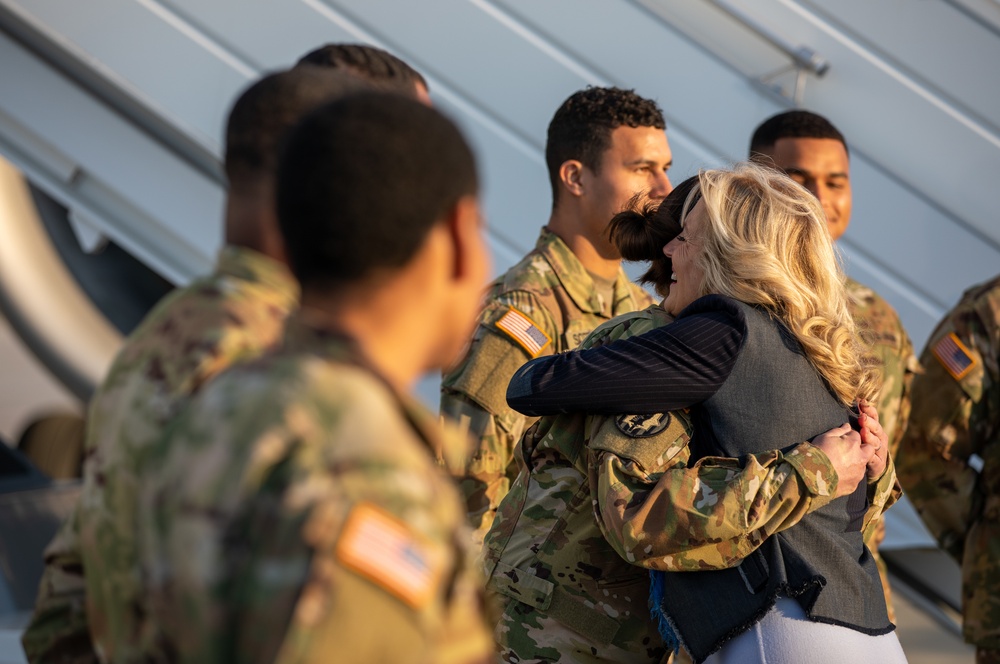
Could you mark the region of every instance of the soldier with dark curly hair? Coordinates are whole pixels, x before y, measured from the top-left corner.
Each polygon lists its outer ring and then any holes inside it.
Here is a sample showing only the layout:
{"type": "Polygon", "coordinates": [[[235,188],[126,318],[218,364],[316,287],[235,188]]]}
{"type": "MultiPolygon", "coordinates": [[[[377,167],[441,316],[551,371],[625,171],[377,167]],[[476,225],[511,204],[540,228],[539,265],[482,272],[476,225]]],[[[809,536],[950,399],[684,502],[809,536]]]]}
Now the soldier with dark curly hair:
{"type": "Polygon", "coordinates": [[[658,104],[629,90],[592,87],[572,94],[556,112],[548,128],[546,159],[553,192],[553,210],[534,250],[490,285],[468,355],[456,368],[443,377],[441,411],[467,429],[478,444],[460,481],[471,523],[480,537],[489,529],[499,504],[517,473],[514,458],[514,447],[533,420],[512,411],[505,402],[505,389],[512,375],[528,359],[576,348],[594,328],[616,316],[644,308],[654,301],[647,293],[630,281],[621,268],[621,255],[608,238],[607,225],[633,196],[660,202],[673,188],[666,174],[673,161],[664,131],[665,121],[658,104]]]}

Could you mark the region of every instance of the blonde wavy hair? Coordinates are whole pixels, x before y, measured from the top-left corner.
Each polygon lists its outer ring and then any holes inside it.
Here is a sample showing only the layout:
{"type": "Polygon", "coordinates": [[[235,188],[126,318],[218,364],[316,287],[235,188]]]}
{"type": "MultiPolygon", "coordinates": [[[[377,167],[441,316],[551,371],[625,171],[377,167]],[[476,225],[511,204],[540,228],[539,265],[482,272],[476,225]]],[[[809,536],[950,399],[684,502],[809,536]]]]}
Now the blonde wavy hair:
{"type": "Polygon", "coordinates": [[[849,310],[842,269],[831,241],[821,204],[810,192],[777,170],[745,161],[727,170],[704,170],[699,173],[697,189],[687,196],[681,218],[685,217],[700,195],[708,213],[696,240],[703,246],[696,259],[704,273],[702,294],[717,293],[766,309],[792,332],[833,393],[847,406],[859,399],[875,400],[880,389],[880,377],[861,342],[849,310]]]}

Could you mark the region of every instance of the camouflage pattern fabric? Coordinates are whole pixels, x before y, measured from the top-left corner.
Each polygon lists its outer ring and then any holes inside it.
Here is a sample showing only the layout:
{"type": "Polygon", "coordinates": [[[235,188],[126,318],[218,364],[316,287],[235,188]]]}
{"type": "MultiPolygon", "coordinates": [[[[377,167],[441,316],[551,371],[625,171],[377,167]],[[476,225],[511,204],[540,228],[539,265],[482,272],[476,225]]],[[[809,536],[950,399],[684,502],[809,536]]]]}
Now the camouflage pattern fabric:
{"type": "Polygon", "coordinates": [[[160,633],[151,636],[151,652],[161,659],[191,662],[413,662],[441,664],[488,661],[495,651],[485,622],[483,590],[459,493],[435,458],[468,446],[464,436],[441,431],[436,418],[396,393],[363,363],[348,341],[292,318],[282,350],[222,375],[196,397],[154,451],[142,501],[153,517],[144,525],[145,559],[153,619],[160,633]]]}
{"type": "Polygon", "coordinates": [[[467,468],[459,477],[460,488],[466,500],[469,519],[479,541],[490,527],[498,505],[518,472],[513,457],[515,447],[524,432],[536,419],[524,416],[506,406],[506,388],[515,371],[530,358],[574,349],[599,325],[618,315],[639,310],[653,303],[653,298],[620,271],[614,285],[613,302],[605,301],[593,279],[567,245],[555,234],[543,228],[535,249],[490,285],[469,352],[458,366],[443,377],[440,411],[469,432],[475,446],[467,468]],[[534,353],[497,325],[512,308],[524,316],[550,341],[534,353]]]}
{"type": "MultiPolygon", "coordinates": [[[[905,431],[910,412],[910,391],[914,375],[921,371],[910,340],[895,310],[872,289],[849,278],[846,283],[851,313],[871,351],[882,367],[882,388],[879,400],[875,405],[879,414],[880,422],[888,437],[890,458],[895,456],[905,431]]],[[[891,600],[891,592],[886,565],[877,550],[885,536],[884,521],[879,520],[878,526],[865,540],[874,557],[878,567],[890,620],[895,623],[895,615],[891,600]]]]}
{"type": "Polygon", "coordinates": [[[897,460],[900,477],[910,499],[939,543],[962,565],[964,637],[980,649],[980,662],[1000,661],[1000,469],[1000,283],[999,277],[967,290],[956,307],[945,316],[931,336],[920,360],[925,372],[915,379],[912,392],[913,411],[897,460]]]}
{"type": "MultiPolygon", "coordinates": [[[[826,455],[806,442],[784,453],[770,452],[741,460],[707,458],[688,468],[691,425],[686,411],[663,414],[606,416],[564,415],[542,418],[525,436],[518,450],[519,473],[486,539],[484,555],[489,589],[501,597],[505,608],[495,632],[503,662],[539,661],[564,663],[621,662],[659,662],[665,658],[664,646],[648,610],[649,568],[675,571],[733,566],[771,534],[793,525],[807,512],[831,502],[838,479],[826,455]]],[[[672,321],[659,306],[619,318],[597,329],[584,345],[588,347],[642,333],[672,321]]],[[[899,496],[892,467],[868,489],[873,505],[866,519],[865,529],[873,529],[882,509],[899,496]]]]}
{"type": "Polygon", "coordinates": [[[31,662],[134,660],[146,612],[135,542],[139,523],[136,507],[139,472],[146,454],[185,399],[221,370],[242,359],[256,356],[279,341],[283,321],[298,299],[298,287],[286,267],[252,250],[230,246],[222,249],[215,273],[175,292],[160,302],[126,341],[89,405],[83,491],[75,512],[45,551],[46,565],[32,621],[22,638],[25,650],[31,662]]]}

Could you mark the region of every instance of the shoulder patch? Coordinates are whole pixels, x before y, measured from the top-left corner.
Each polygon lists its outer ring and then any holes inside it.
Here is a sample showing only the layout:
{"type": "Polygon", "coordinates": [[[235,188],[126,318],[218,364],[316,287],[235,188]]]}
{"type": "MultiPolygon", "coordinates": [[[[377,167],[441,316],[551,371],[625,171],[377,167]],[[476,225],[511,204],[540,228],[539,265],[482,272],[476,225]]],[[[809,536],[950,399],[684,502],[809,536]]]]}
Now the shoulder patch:
{"type": "Polygon", "coordinates": [[[621,433],[632,438],[645,438],[654,436],[665,430],[671,422],[671,413],[659,413],[649,415],[627,414],[618,415],[615,420],[616,426],[621,433]]]}
{"type": "Polygon", "coordinates": [[[542,350],[551,343],[550,337],[533,323],[529,318],[519,311],[511,307],[494,325],[526,350],[532,358],[537,357],[542,350]]]}
{"type": "Polygon", "coordinates": [[[969,350],[962,342],[955,333],[950,333],[935,344],[932,350],[935,356],[955,380],[960,380],[970,372],[976,365],[977,359],[971,355],[969,350]]]}
{"type": "Polygon", "coordinates": [[[359,503],[351,512],[337,545],[336,555],[341,564],[372,581],[414,608],[422,608],[432,599],[441,579],[444,563],[440,553],[419,540],[405,524],[384,510],[369,503],[359,503]]]}

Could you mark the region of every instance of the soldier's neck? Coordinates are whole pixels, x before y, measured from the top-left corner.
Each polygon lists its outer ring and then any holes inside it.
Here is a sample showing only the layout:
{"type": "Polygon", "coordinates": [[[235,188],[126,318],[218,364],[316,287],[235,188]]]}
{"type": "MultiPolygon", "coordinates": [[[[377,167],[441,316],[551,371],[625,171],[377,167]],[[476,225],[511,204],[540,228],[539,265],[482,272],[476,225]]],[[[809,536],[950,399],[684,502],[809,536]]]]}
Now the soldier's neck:
{"type": "Polygon", "coordinates": [[[615,279],[621,266],[621,258],[605,237],[591,237],[592,234],[587,232],[585,224],[571,210],[555,208],[546,227],[561,239],[571,250],[587,271],[606,279],[615,279]]]}
{"type": "Polygon", "coordinates": [[[383,289],[367,292],[356,289],[332,294],[303,291],[302,308],[308,310],[310,323],[342,334],[353,340],[365,360],[400,393],[408,393],[426,370],[431,346],[419,317],[427,312],[413,311],[405,299],[383,289]]]}

